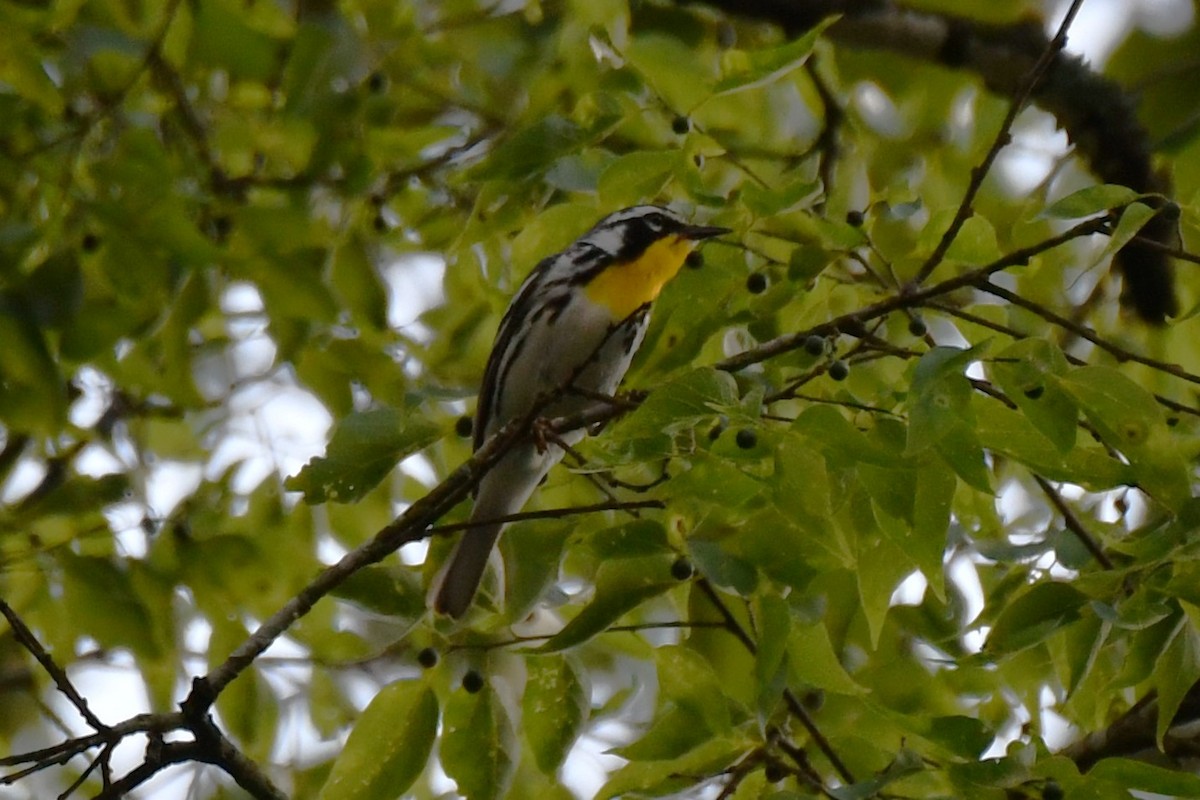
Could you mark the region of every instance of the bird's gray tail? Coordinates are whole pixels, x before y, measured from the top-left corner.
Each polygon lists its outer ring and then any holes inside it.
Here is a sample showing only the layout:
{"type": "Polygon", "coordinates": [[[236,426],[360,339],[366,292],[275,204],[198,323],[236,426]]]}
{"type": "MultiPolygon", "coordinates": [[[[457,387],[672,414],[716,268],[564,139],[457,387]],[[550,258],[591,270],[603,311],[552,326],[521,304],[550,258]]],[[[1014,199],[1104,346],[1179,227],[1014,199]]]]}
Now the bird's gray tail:
{"type": "Polygon", "coordinates": [[[448,567],[443,574],[433,604],[435,611],[456,619],[461,617],[470,606],[479,587],[493,548],[504,526],[500,523],[469,529],[463,533],[451,557],[448,567]]]}

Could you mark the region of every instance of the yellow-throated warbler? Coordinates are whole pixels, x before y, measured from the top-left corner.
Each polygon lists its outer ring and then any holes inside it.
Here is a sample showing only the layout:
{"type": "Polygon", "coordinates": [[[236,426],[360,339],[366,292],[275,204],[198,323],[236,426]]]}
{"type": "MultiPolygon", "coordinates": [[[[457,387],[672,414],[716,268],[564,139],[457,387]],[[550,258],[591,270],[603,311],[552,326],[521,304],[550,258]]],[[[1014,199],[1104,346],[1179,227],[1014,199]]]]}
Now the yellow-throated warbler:
{"type": "MultiPolygon", "coordinates": [[[[588,394],[612,395],[623,378],[646,332],[651,304],[700,240],[730,232],[724,228],[690,224],[670,209],[643,204],[610,214],[566,249],[541,261],[526,279],[502,319],[484,375],[473,428],[475,449],[509,421],[528,415],[539,400],[558,391],[559,395],[540,415],[547,418],[567,415],[590,405],[588,394]]],[[[484,521],[519,512],[549,470],[564,456],[557,445],[524,440],[510,451],[480,480],[471,521],[484,521]]],[[[457,618],[469,608],[503,524],[484,524],[464,532],[435,590],[434,609],[457,618]]],[[[582,430],[562,435],[567,446],[582,439],[582,430]]]]}

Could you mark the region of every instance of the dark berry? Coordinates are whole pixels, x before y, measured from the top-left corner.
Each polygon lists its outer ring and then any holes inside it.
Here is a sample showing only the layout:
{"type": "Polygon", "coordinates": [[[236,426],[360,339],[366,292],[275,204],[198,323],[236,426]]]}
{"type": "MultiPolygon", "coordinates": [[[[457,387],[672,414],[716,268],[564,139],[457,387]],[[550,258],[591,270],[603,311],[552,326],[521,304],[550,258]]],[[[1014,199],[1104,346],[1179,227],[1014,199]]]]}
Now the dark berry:
{"type": "Polygon", "coordinates": [[[464,415],[458,418],[455,423],[455,431],[458,436],[465,438],[471,436],[473,431],[473,418],[464,415]]]}
{"type": "Polygon", "coordinates": [[[847,211],[846,218],[846,223],[854,227],[859,227],[863,224],[865,217],[862,211],[855,210],[847,211]]]}
{"type": "Polygon", "coordinates": [[[687,116],[683,115],[676,115],[672,121],[671,127],[673,132],[678,135],[683,135],[688,133],[690,129],[690,122],[687,116]]]}
{"type": "Polygon", "coordinates": [[[836,360],[829,365],[828,371],[829,377],[836,381],[841,381],[847,379],[849,372],[849,368],[845,361],[840,360],[836,360]]]}
{"type": "Polygon", "coordinates": [[[766,276],[763,273],[752,273],[747,277],[746,286],[748,291],[753,294],[760,294],[766,290],[768,283],[766,276]]]}
{"type": "Polygon", "coordinates": [[[1043,800],[1062,800],[1064,793],[1059,784],[1055,781],[1051,780],[1047,780],[1042,791],[1042,796],[1043,800]]]}
{"type": "Polygon", "coordinates": [[[232,231],[233,225],[232,219],[228,215],[222,214],[213,218],[212,223],[213,231],[217,239],[222,240],[226,239],[232,231]]]}
{"type": "Polygon", "coordinates": [[[704,256],[698,251],[693,251],[686,256],[685,262],[688,267],[694,269],[700,269],[704,264],[704,256]]]}
{"type": "Polygon", "coordinates": [[[385,75],[377,71],[371,73],[367,81],[368,89],[373,93],[381,93],[387,87],[387,79],[385,75]]]}
{"type": "Polygon", "coordinates": [[[92,233],[86,233],[81,240],[81,247],[84,252],[90,253],[95,251],[99,246],[100,242],[99,237],[92,233]]]}
{"type": "Polygon", "coordinates": [[[1171,427],[1177,426],[1179,422],[1179,418],[1175,416],[1171,416],[1166,419],[1166,424],[1171,427]]]}
{"type": "Polygon", "coordinates": [[[1169,221],[1177,221],[1181,215],[1181,208],[1179,204],[1172,201],[1167,201],[1162,207],[1159,213],[1163,218],[1169,221]]]}
{"type": "Polygon", "coordinates": [[[462,681],[462,687],[467,693],[472,694],[478,693],[483,687],[484,683],[484,679],[482,675],[475,670],[469,670],[464,675],[462,681]]]}
{"type": "Polygon", "coordinates": [[[738,447],[745,450],[754,448],[757,444],[757,435],[753,429],[742,428],[738,431],[736,435],[735,441],[738,447]]]}
{"type": "Polygon", "coordinates": [[[685,557],[680,557],[671,565],[671,574],[673,578],[679,581],[684,581],[690,579],[694,574],[695,570],[690,560],[685,557]]]}
{"type": "Polygon", "coordinates": [[[1026,388],[1023,393],[1026,397],[1032,400],[1038,400],[1044,393],[1046,387],[1039,385],[1026,388]]]}
{"type": "Polygon", "coordinates": [[[923,337],[927,332],[927,328],[926,324],[922,318],[918,316],[914,316],[908,323],[908,330],[910,334],[916,337],[923,337]]]}
{"type": "Polygon", "coordinates": [[[719,438],[728,425],[728,419],[724,416],[719,417],[717,423],[709,430],[708,437],[710,441],[714,441],[719,438]]]}
{"type": "Polygon", "coordinates": [[[809,355],[816,356],[822,355],[825,351],[826,342],[825,338],[815,334],[807,337],[804,342],[804,349],[809,355]]]}
{"type": "Polygon", "coordinates": [[[824,690],[819,689],[811,689],[803,694],[801,701],[802,705],[808,710],[814,712],[818,711],[823,707],[825,700],[824,690]]]}
{"type": "Polygon", "coordinates": [[[376,215],[373,220],[373,226],[376,232],[383,233],[388,230],[388,225],[386,219],[381,215],[376,215]]]}
{"type": "Polygon", "coordinates": [[[777,783],[783,780],[787,777],[787,771],[779,762],[773,761],[768,761],[764,769],[764,776],[767,782],[772,784],[777,783]]]}
{"type": "Polygon", "coordinates": [[[439,659],[437,651],[431,647],[425,647],[417,655],[417,662],[424,668],[428,669],[434,667],[438,663],[439,659]]]}

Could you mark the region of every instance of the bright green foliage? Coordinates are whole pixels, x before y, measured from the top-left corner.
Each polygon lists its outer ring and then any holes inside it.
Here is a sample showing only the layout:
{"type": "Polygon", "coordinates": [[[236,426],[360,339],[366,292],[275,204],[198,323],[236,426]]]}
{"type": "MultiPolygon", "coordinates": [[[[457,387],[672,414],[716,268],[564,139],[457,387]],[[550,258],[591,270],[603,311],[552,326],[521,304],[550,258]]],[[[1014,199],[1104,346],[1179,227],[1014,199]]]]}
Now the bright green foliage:
{"type": "MultiPolygon", "coordinates": [[[[415,507],[472,455],[471,438],[456,422],[471,414],[492,338],[508,301],[528,272],[611,210],[641,202],[669,203],[697,221],[730,227],[666,286],[624,388],[634,389],[537,491],[529,510],[561,512],[511,525],[477,604],[460,624],[429,615],[427,592],[468,503],[419,522],[410,545],[304,600],[280,641],[222,689],[211,708],[217,728],[289,798],[364,798],[638,796],[820,797],[1125,798],[1133,791],[1197,797],[1200,785],[1179,754],[1194,753],[1200,676],[1199,415],[1200,85],[1183,65],[1195,64],[1200,26],[1167,40],[1130,27],[1106,69],[1138,92],[1137,118],[1158,148],[1146,172],[1170,177],[1171,191],[1095,178],[1092,145],[1134,124],[1076,96],[1076,149],[1029,175],[1010,168],[1050,152],[1045,111],[1024,111],[953,241],[942,242],[1009,106],[971,71],[924,62],[884,24],[857,39],[832,19],[787,33],[726,1],[715,7],[661,0],[271,2],[267,0],[74,0],[0,5],[0,594],[72,680],[90,690],[115,668],[145,691],[95,692],[105,723],[177,709],[193,678],[217,667],[327,567],[415,507]],[[1178,318],[1157,329],[1120,310],[1113,254],[1157,229],[1157,212],[1179,217],[1178,318]],[[1086,736],[1132,723],[1106,751],[1086,736]],[[651,500],[656,503],[569,515],[566,508],[651,500]]],[[[51,676],[6,625],[0,645],[0,752],[51,747],[87,727],[56,694],[51,676]]],[[[914,11],[1008,24],[1060,3],[920,0],[914,11]]],[[[101,751],[94,747],[2,790],[18,800],[63,794],[101,751]]],[[[219,764],[192,773],[191,797],[226,797],[236,791],[219,764]]],[[[102,793],[97,767],[71,797],[102,793]]]]}
{"type": "Polygon", "coordinates": [[[340,800],[382,800],[396,797],[407,789],[424,769],[435,739],[438,717],[438,702],[434,691],[418,682],[399,681],[382,689],[362,713],[343,749],[337,758],[319,797],[340,800]]]}

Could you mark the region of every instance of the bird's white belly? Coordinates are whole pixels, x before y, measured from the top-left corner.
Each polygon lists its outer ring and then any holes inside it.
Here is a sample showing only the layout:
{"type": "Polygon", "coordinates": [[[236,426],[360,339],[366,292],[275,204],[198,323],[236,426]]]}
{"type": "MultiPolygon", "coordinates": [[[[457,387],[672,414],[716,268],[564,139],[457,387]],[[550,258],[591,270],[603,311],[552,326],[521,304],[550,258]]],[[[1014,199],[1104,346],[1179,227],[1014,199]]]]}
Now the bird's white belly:
{"type": "MultiPolygon", "coordinates": [[[[566,386],[570,381],[576,388],[611,395],[627,370],[638,342],[628,349],[628,335],[624,329],[613,330],[614,320],[606,309],[585,299],[575,298],[562,312],[554,325],[540,326],[528,336],[520,353],[509,369],[504,403],[495,420],[498,425],[525,413],[544,395],[566,386]]],[[[569,391],[546,409],[546,416],[569,414],[587,405],[592,401],[570,395],[569,391]]]]}

